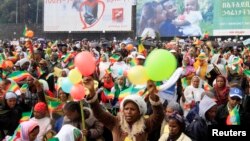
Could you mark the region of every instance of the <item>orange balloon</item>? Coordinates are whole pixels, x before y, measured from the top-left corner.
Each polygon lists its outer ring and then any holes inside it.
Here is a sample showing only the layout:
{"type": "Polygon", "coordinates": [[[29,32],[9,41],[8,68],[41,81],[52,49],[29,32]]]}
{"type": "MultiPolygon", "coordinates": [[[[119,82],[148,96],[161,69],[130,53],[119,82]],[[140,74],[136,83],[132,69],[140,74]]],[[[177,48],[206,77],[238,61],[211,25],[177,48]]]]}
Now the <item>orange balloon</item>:
{"type": "Polygon", "coordinates": [[[126,47],[127,50],[131,51],[134,47],[132,44],[128,44],[126,47]]]}
{"type": "Polygon", "coordinates": [[[34,36],[34,32],[32,30],[28,30],[26,33],[26,36],[30,38],[32,38],[34,36]]]}

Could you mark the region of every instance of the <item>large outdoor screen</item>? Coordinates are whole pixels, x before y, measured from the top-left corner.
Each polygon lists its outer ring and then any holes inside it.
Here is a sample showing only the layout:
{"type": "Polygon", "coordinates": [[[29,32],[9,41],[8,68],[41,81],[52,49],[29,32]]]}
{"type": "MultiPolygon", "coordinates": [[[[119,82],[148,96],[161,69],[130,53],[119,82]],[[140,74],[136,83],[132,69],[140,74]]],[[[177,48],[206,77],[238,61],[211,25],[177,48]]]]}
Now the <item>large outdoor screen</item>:
{"type": "Polygon", "coordinates": [[[147,34],[148,31],[152,31],[151,29],[159,33],[161,37],[186,36],[200,36],[206,32],[210,35],[217,36],[246,35],[250,35],[250,0],[137,0],[137,11],[136,15],[137,23],[137,35],[140,36],[147,34]]]}
{"type": "Polygon", "coordinates": [[[68,32],[75,31],[131,31],[132,25],[131,27],[131,22],[132,6],[133,0],[44,0],[44,31],[64,31],[68,32]]]}

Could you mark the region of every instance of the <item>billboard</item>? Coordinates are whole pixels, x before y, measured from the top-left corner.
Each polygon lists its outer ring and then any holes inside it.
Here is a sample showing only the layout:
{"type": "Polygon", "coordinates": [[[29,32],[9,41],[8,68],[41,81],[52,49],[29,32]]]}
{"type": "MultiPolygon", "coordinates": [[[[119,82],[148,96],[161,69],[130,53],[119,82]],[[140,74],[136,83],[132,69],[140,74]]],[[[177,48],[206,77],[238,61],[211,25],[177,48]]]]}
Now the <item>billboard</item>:
{"type": "Polygon", "coordinates": [[[137,27],[137,36],[144,36],[148,31],[153,30],[160,34],[161,37],[188,36],[200,36],[206,32],[210,35],[215,36],[221,36],[244,35],[250,35],[250,0],[141,0],[137,2],[137,11],[136,15],[137,27]]]}
{"type": "Polygon", "coordinates": [[[133,0],[44,0],[44,31],[65,31],[69,32],[76,31],[131,31],[132,25],[132,6],[133,0]]]}

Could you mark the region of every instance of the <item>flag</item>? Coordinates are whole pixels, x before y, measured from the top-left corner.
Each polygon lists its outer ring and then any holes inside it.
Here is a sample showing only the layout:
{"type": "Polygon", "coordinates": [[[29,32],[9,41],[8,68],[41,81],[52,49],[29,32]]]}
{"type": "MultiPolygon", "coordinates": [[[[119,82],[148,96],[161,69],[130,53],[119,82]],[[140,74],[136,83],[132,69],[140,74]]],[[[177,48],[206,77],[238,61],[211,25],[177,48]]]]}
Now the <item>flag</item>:
{"type": "Polygon", "coordinates": [[[120,59],[120,55],[116,54],[113,54],[110,58],[110,62],[112,63],[116,62],[120,59]]]}
{"type": "Polygon", "coordinates": [[[185,89],[188,85],[188,83],[186,77],[185,77],[181,79],[183,89],[184,88],[185,89]]]}
{"type": "Polygon", "coordinates": [[[8,73],[8,72],[3,70],[2,73],[2,78],[6,78],[8,73]]]}
{"type": "Polygon", "coordinates": [[[138,52],[144,55],[145,57],[146,55],[146,50],[143,44],[141,42],[138,46],[138,52]]]}
{"type": "Polygon", "coordinates": [[[24,93],[26,92],[28,88],[28,84],[23,84],[21,88],[20,89],[21,92],[24,93]]]}
{"type": "Polygon", "coordinates": [[[25,25],[22,35],[26,37],[26,34],[28,30],[27,25],[25,25]]]}
{"type": "Polygon", "coordinates": [[[138,87],[130,86],[130,87],[122,91],[121,92],[118,98],[119,102],[121,102],[126,96],[136,94],[142,96],[144,96],[144,93],[145,87],[138,87]]]}
{"type": "Polygon", "coordinates": [[[16,82],[11,82],[11,83],[7,91],[11,91],[15,93],[16,91],[20,89],[16,82]]]}
{"type": "Polygon", "coordinates": [[[25,79],[30,76],[31,76],[28,72],[24,71],[14,71],[16,72],[12,72],[9,76],[8,74],[8,78],[9,78],[15,81],[16,82],[18,82],[25,79]]]}
{"type": "Polygon", "coordinates": [[[112,72],[111,68],[109,68],[105,70],[105,74],[111,74],[112,72]]]}
{"type": "Polygon", "coordinates": [[[136,60],[135,58],[132,58],[130,62],[129,62],[132,67],[137,65],[136,60]]]}
{"type": "Polygon", "coordinates": [[[68,68],[69,70],[74,69],[75,65],[74,66],[74,61],[72,59],[68,64],[68,68]]]}
{"type": "Polygon", "coordinates": [[[42,76],[45,72],[39,67],[36,68],[38,78],[42,76]]]}
{"type": "Polygon", "coordinates": [[[114,94],[109,91],[108,90],[104,88],[103,91],[105,95],[107,98],[107,99],[111,100],[109,99],[114,99],[114,94]]]}
{"type": "Polygon", "coordinates": [[[65,63],[70,62],[68,61],[72,58],[72,54],[70,53],[69,53],[67,55],[63,57],[63,62],[65,63]]]}
{"type": "Polygon", "coordinates": [[[52,113],[56,113],[60,115],[63,115],[63,110],[62,112],[64,104],[64,103],[60,101],[60,99],[55,98],[45,95],[46,102],[48,103],[48,109],[50,113],[51,119],[52,117],[52,113]]]}
{"type": "MultiPolygon", "coordinates": [[[[21,129],[21,125],[19,124],[14,133],[9,139],[6,140],[9,141],[15,141],[20,138],[21,134],[20,136],[21,129]]],[[[31,118],[32,114],[32,109],[31,112],[24,112],[22,113],[22,117],[19,121],[19,123],[21,123],[27,121],[31,118]]]]}
{"type": "Polygon", "coordinates": [[[49,100],[48,103],[48,108],[50,112],[52,112],[58,110],[62,110],[63,106],[63,103],[62,102],[58,100],[59,101],[53,101],[49,100]]]}
{"type": "Polygon", "coordinates": [[[233,110],[230,111],[226,121],[227,126],[228,125],[240,125],[240,119],[239,110],[239,106],[235,106],[233,109],[233,110]]]}
{"type": "Polygon", "coordinates": [[[209,85],[208,82],[204,81],[204,85],[203,83],[204,87],[204,90],[207,91],[211,91],[213,89],[212,86],[209,85]]]}

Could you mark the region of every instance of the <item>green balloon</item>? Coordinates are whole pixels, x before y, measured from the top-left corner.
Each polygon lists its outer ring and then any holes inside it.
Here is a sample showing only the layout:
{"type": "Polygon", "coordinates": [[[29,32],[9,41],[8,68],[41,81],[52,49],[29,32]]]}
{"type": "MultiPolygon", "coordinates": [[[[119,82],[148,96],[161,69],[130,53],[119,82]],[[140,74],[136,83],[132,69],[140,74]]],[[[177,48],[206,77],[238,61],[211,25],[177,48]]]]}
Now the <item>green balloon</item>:
{"type": "Polygon", "coordinates": [[[176,69],[177,65],[177,63],[176,59],[174,55],[168,51],[163,49],[156,49],[152,51],[148,56],[145,63],[145,68],[149,78],[154,81],[160,81],[169,79],[170,77],[176,69]]]}

